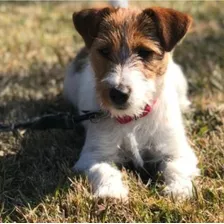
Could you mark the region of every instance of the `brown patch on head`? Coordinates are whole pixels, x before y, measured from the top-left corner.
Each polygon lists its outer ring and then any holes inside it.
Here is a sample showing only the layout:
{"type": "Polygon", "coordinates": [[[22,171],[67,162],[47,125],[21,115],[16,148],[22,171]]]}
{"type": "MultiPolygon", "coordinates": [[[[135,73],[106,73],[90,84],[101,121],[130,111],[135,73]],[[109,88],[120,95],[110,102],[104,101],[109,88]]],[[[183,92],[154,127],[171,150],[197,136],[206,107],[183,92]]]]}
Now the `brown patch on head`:
{"type": "Polygon", "coordinates": [[[90,51],[91,61],[96,74],[96,78],[101,81],[109,71],[113,69],[113,65],[121,64],[122,66],[128,63],[130,67],[137,68],[144,74],[146,78],[152,78],[164,74],[166,68],[167,58],[164,50],[160,44],[155,23],[153,20],[141,11],[136,9],[126,9],[120,8],[112,10],[107,16],[105,16],[99,26],[97,36],[92,44],[90,51]]]}

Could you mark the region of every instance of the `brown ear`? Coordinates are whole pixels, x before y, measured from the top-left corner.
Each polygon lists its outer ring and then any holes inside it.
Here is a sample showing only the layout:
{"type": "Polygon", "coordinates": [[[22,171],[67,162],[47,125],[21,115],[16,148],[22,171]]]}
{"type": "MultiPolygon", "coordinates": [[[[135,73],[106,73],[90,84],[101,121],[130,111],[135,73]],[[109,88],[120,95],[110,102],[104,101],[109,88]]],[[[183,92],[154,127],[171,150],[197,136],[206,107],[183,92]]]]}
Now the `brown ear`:
{"type": "Polygon", "coordinates": [[[109,6],[108,8],[98,9],[86,9],[79,12],[73,14],[73,22],[76,29],[83,38],[88,49],[89,48],[90,48],[94,39],[97,35],[100,23],[105,16],[109,14],[110,10],[109,6]]]}
{"type": "Polygon", "coordinates": [[[168,52],[172,50],[177,43],[182,39],[187,32],[192,22],[192,18],[186,14],[177,11],[172,9],[156,7],[152,7],[144,10],[143,13],[147,14],[154,21],[156,25],[158,34],[161,44],[164,49],[164,50],[168,52]]]}

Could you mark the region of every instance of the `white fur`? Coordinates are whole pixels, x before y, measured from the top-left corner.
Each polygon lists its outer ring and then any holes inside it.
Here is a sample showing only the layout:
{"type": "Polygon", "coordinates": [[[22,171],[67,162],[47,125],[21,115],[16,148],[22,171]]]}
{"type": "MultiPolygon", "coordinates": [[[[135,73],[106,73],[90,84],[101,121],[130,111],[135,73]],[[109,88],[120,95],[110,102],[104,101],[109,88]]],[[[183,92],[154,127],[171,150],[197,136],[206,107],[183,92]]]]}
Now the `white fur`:
{"type": "MultiPolygon", "coordinates": [[[[121,163],[132,160],[139,166],[143,166],[144,157],[140,156],[146,153],[153,154],[153,161],[161,161],[160,169],[163,171],[167,187],[163,190],[167,194],[172,194],[177,197],[186,197],[192,195],[192,178],[199,174],[197,167],[197,159],[186,138],[182,118],[180,107],[186,107],[189,101],[186,96],[187,86],[186,81],[182,72],[178,65],[173,62],[170,57],[167,70],[164,76],[164,85],[158,89],[157,88],[160,84],[161,80],[151,81],[145,80],[139,71],[126,67],[122,74],[122,82],[132,86],[133,90],[131,101],[131,108],[125,112],[128,114],[139,113],[144,105],[152,100],[154,96],[158,95],[157,101],[152,110],[148,115],[137,120],[126,124],[119,124],[115,118],[105,118],[96,123],[86,122],[86,140],[80,157],[74,167],[78,171],[85,172],[93,186],[94,195],[102,197],[112,197],[126,199],[128,194],[128,189],[122,182],[121,177],[121,173],[114,167],[113,163],[121,163]]],[[[80,113],[84,110],[94,111],[100,109],[100,103],[97,102],[96,98],[94,74],[89,62],[80,74],[75,74],[73,64],[70,65],[65,80],[64,92],[66,97],[73,105],[77,107],[80,113]]],[[[108,77],[103,81],[115,82],[118,77],[114,74],[108,74],[108,77]]],[[[115,114],[119,112],[111,110],[115,114]]]]}
{"type": "Polygon", "coordinates": [[[110,0],[110,4],[115,7],[125,7],[123,8],[128,7],[128,0],[110,0]]]}

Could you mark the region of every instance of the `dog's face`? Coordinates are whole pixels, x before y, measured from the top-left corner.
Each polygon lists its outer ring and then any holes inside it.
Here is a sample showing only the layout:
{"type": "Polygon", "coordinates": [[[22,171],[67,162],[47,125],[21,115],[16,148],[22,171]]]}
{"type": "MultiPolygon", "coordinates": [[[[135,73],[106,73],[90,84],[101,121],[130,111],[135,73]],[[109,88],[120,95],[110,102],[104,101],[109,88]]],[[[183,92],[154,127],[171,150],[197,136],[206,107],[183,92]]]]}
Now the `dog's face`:
{"type": "Polygon", "coordinates": [[[95,73],[97,94],[102,107],[110,111],[113,116],[121,116],[125,115],[134,116],[141,114],[147,104],[151,105],[158,95],[163,85],[163,75],[165,74],[169,58],[168,54],[176,44],[186,33],[191,23],[190,17],[184,14],[171,9],[155,8],[150,8],[143,11],[135,9],[113,8],[104,8],[102,9],[94,9],[84,10],[73,15],[74,24],[77,30],[82,36],[89,50],[91,63],[95,73]]]}

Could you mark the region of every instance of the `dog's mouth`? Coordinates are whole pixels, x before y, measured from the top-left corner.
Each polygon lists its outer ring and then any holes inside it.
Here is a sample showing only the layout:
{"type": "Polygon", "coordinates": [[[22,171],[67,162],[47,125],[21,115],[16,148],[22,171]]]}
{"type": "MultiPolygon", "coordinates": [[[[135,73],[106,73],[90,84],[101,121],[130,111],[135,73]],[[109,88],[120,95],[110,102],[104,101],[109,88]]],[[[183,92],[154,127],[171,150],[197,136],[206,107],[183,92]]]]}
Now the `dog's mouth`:
{"type": "Polygon", "coordinates": [[[113,102],[111,103],[112,105],[115,109],[123,111],[128,109],[130,105],[130,103],[126,103],[122,105],[120,105],[114,104],[113,102]]]}
{"type": "Polygon", "coordinates": [[[121,105],[115,105],[117,104],[109,103],[111,104],[107,104],[104,108],[104,110],[108,111],[110,113],[111,117],[115,117],[116,118],[120,117],[121,118],[126,116],[137,117],[144,112],[145,105],[142,107],[137,109],[134,107],[129,103],[128,103],[121,105]]]}

